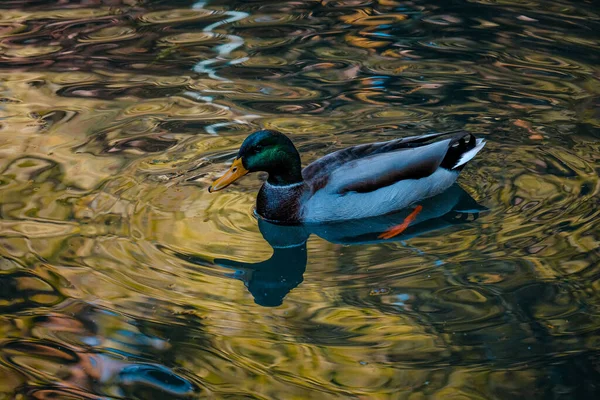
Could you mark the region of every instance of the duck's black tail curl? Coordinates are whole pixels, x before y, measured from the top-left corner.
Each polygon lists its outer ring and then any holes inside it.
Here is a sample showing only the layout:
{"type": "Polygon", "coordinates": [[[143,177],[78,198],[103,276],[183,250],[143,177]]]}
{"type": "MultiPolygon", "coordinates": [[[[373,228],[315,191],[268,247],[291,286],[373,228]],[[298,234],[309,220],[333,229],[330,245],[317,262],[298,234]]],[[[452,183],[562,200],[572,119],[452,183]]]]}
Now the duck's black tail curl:
{"type": "Polygon", "coordinates": [[[447,152],[440,166],[446,169],[460,171],[468,161],[474,157],[485,144],[485,141],[481,139],[477,139],[471,134],[467,132],[461,132],[461,133],[453,137],[451,141],[447,152]]]}

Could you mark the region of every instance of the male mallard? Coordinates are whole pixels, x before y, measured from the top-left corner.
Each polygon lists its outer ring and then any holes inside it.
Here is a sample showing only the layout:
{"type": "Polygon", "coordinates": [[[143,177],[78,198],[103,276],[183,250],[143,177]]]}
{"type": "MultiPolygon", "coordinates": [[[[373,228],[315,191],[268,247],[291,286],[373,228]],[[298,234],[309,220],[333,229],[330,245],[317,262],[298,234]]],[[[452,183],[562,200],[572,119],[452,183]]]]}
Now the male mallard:
{"type": "MultiPolygon", "coordinates": [[[[209,187],[209,192],[218,191],[250,172],[264,171],[268,173],[268,178],[259,191],[256,212],[267,220],[283,223],[317,223],[364,218],[387,214],[413,205],[421,200],[434,196],[448,189],[455,181],[464,165],[481,150],[485,142],[464,131],[431,134],[351,147],[334,152],[314,162],[302,170],[300,155],[291,140],[281,133],[270,130],[263,130],[253,133],[245,139],[230,169],[209,187]]],[[[415,210],[399,228],[403,231],[421,209],[418,205],[415,210]]]]}

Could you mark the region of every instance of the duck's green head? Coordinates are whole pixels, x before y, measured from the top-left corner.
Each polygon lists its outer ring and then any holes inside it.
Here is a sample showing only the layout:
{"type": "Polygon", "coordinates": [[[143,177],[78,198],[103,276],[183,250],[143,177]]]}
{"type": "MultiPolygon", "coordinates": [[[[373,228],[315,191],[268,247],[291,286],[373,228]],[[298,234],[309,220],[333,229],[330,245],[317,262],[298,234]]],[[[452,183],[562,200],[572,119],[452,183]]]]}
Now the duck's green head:
{"type": "Polygon", "coordinates": [[[273,185],[287,185],[302,181],[301,170],[301,162],[299,154],[291,140],[280,132],[269,130],[263,130],[252,133],[244,141],[236,158],[228,171],[220,178],[215,181],[209,188],[209,192],[221,190],[248,173],[262,171],[269,173],[268,182],[273,185]]]}

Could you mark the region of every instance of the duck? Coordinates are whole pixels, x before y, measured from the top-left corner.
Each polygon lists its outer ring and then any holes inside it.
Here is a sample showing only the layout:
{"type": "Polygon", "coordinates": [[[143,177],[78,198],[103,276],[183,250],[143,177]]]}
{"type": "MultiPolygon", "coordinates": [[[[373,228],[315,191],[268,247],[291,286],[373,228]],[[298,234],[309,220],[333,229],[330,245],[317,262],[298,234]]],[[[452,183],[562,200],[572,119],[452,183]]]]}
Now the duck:
{"type": "Polygon", "coordinates": [[[428,134],[394,139],[389,141],[363,144],[345,148],[331,153],[302,168],[300,154],[290,138],[279,131],[264,129],[250,134],[243,142],[228,171],[209,186],[208,191],[212,193],[223,189],[251,172],[266,172],[268,177],[258,192],[256,203],[256,212],[259,217],[271,222],[283,224],[317,224],[364,219],[393,213],[411,207],[415,209],[402,222],[385,234],[389,237],[402,233],[422,209],[419,202],[442,193],[454,184],[464,167],[485,146],[485,140],[463,130],[428,134]]]}

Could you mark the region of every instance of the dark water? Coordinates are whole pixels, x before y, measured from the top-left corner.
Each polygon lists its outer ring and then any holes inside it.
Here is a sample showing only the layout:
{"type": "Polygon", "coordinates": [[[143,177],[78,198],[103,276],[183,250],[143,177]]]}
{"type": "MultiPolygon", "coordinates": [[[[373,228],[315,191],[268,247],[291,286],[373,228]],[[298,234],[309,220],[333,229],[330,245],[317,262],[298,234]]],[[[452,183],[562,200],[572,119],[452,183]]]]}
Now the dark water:
{"type": "Polygon", "coordinates": [[[0,8],[0,399],[167,399],[200,398],[263,399],[517,399],[592,399],[600,395],[600,234],[599,230],[600,112],[600,7],[593,1],[263,1],[180,1],[104,0],[75,1],[5,0],[0,8]],[[487,140],[487,146],[464,171],[457,187],[426,204],[432,217],[390,241],[377,240],[377,233],[405,218],[400,214],[361,223],[307,229],[279,227],[257,222],[252,213],[259,180],[250,177],[215,195],[205,191],[210,181],[224,171],[245,135],[261,127],[277,129],[293,137],[306,163],[343,146],[429,132],[463,128],[487,140]]]}

